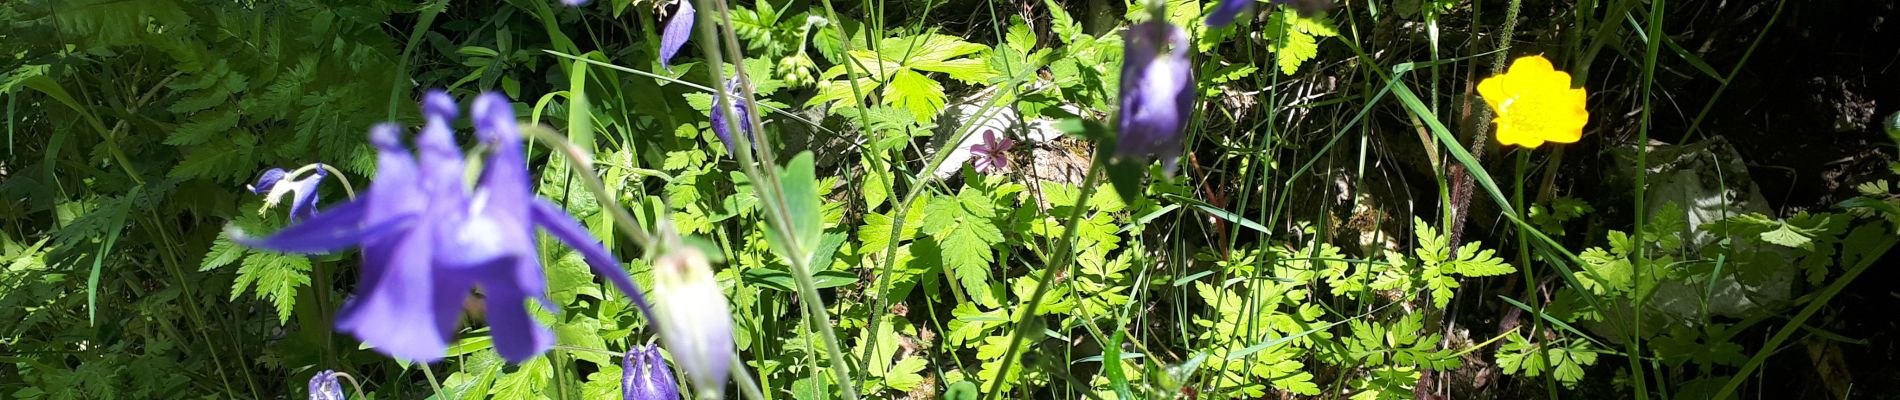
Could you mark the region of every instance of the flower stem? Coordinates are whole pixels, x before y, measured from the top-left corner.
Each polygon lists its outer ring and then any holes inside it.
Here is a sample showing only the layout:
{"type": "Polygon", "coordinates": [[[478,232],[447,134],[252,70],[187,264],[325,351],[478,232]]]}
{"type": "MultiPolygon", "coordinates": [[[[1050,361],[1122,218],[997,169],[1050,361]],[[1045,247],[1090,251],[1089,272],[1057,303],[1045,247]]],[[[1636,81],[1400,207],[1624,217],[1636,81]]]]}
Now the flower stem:
{"type": "Polygon", "coordinates": [[[1037,281],[1035,290],[1021,309],[1023,314],[1019,319],[1009,341],[998,371],[991,382],[990,389],[981,394],[980,399],[987,399],[1001,390],[1011,368],[1019,352],[1019,347],[1029,331],[1031,318],[1035,318],[1037,309],[1042,299],[1053,285],[1056,276],[1060,275],[1073,260],[1073,247],[1083,212],[1086,208],[1087,203],[1094,193],[1101,173],[1101,166],[1107,161],[1098,149],[1092,157],[1093,161],[1080,186],[1080,192],[1065,223],[1062,239],[1051,254],[1055,261],[1049,264],[1037,281]]]}
{"type": "Polygon", "coordinates": [[[616,203],[617,196],[607,190],[593,166],[592,156],[551,129],[536,125],[522,124],[520,129],[524,136],[539,142],[553,150],[562,152],[572,160],[571,165],[579,170],[583,185],[593,196],[604,210],[610,213],[619,228],[628,237],[648,252],[654,251],[655,242],[647,231],[622,207],[616,203]]]}
{"type": "MultiPolygon", "coordinates": [[[[735,126],[728,126],[736,143],[735,147],[740,166],[755,184],[769,224],[776,229],[768,229],[786,247],[784,253],[791,268],[799,299],[807,321],[824,339],[831,370],[845,399],[857,400],[856,383],[848,369],[849,359],[842,352],[825,303],[818,293],[805,251],[816,243],[801,243],[792,233],[794,229],[784,192],[774,171],[776,167],[769,135],[762,128],[757,113],[748,113],[743,120],[734,120],[733,107],[717,107],[712,111],[722,113],[727,124],[748,124],[757,135],[747,135],[735,126]]],[[[721,0],[699,0],[702,9],[711,10],[697,26],[703,44],[715,49],[722,47],[731,54],[741,96],[747,105],[756,104],[756,96],[742,66],[743,55],[739,54],[740,45],[731,30],[715,31],[713,18],[727,28],[732,26],[726,1],[721,0]]],[[[708,75],[716,86],[726,81],[723,75],[724,58],[719,51],[704,51],[709,66],[708,75]]],[[[716,104],[734,104],[731,92],[715,90],[716,104]]]]}
{"type": "Polygon", "coordinates": [[[416,364],[423,372],[427,381],[434,392],[436,398],[445,398],[442,388],[436,378],[433,374],[432,369],[427,363],[418,363],[416,364]]]}

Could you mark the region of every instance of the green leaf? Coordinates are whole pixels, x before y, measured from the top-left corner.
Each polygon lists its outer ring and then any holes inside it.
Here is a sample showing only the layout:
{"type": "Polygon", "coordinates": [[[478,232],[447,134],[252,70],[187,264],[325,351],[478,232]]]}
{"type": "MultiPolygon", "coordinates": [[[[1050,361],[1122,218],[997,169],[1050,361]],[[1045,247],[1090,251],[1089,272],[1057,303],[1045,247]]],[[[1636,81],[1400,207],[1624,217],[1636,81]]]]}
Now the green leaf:
{"type": "MultiPolygon", "coordinates": [[[[823,233],[822,208],[813,167],[813,155],[809,152],[801,152],[780,170],[780,181],[786,209],[789,214],[791,232],[780,232],[795,241],[795,243],[780,243],[779,235],[770,236],[774,252],[791,261],[809,263],[823,233]],[[792,254],[788,252],[795,244],[800,254],[792,254]]],[[[775,230],[784,229],[775,224],[769,224],[775,230]]]]}
{"type": "Polygon", "coordinates": [[[893,389],[901,391],[909,391],[916,388],[925,378],[919,373],[926,367],[927,361],[924,357],[908,357],[896,363],[884,376],[885,384],[893,389]]]}
{"type": "Polygon", "coordinates": [[[1494,251],[1490,249],[1481,249],[1482,243],[1474,241],[1463,245],[1459,259],[1451,263],[1452,267],[1458,274],[1468,277],[1496,276],[1511,273],[1517,271],[1513,267],[1494,255],[1494,251]]]}
{"type": "Polygon", "coordinates": [[[228,233],[221,232],[216,240],[214,240],[209,251],[205,255],[201,263],[199,271],[206,271],[229,265],[241,259],[247,253],[244,248],[229,240],[228,233]]]}
{"type": "Polygon", "coordinates": [[[1788,224],[1782,223],[1777,229],[1762,233],[1759,237],[1764,241],[1791,248],[1809,249],[1813,241],[1812,237],[1788,224]]]}
{"type": "Polygon", "coordinates": [[[505,374],[495,381],[495,385],[488,393],[492,398],[505,399],[535,399],[546,398],[544,391],[546,385],[551,382],[553,377],[552,370],[549,363],[554,362],[552,357],[543,357],[522,364],[516,371],[505,374]]]}
{"type": "Polygon", "coordinates": [[[884,93],[886,104],[900,107],[909,110],[914,118],[921,120],[933,120],[938,112],[944,108],[946,96],[942,84],[910,69],[897,71],[884,93]]]}
{"type": "Polygon", "coordinates": [[[993,220],[995,213],[994,205],[984,193],[970,187],[964,187],[956,197],[938,197],[933,199],[925,209],[923,229],[940,243],[945,268],[950,269],[972,298],[980,303],[990,307],[1000,306],[996,297],[990,290],[990,267],[994,257],[992,246],[1003,241],[1002,233],[993,220]]]}
{"type": "MultiPolygon", "coordinates": [[[[796,285],[794,279],[789,271],[763,267],[746,269],[742,274],[742,279],[748,284],[755,285],[786,292],[796,292],[796,285]]],[[[822,270],[813,273],[814,286],[818,289],[824,289],[849,285],[858,281],[858,277],[854,274],[844,271],[822,270]]]]}
{"type": "Polygon", "coordinates": [[[310,260],[302,256],[260,252],[252,254],[244,259],[233,284],[231,298],[235,299],[249,288],[255,288],[256,297],[267,300],[275,305],[279,323],[286,323],[291,315],[296,301],[296,292],[298,288],[309,285],[310,281],[308,274],[311,268],[310,260]]]}

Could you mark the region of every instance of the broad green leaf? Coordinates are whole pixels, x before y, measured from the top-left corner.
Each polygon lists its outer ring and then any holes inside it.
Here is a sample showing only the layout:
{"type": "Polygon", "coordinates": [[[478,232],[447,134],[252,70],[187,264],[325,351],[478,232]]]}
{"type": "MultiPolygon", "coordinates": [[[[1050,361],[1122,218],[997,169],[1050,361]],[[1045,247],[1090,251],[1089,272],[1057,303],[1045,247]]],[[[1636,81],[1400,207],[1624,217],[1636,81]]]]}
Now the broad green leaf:
{"type": "MultiPolygon", "coordinates": [[[[760,286],[786,292],[796,292],[796,283],[790,272],[778,269],[760,267],[748,269],[742,273],[742,277],[747,284],[760,286]]],[[[822,270],[813,273],[813,282],[816,289],[824,289],[849,285],[858,281],[858,277],[854,274],[842,271],[822,270]]]]}
{"type": "MultiPolygon", "coordinates": [[[[772,248],[782,257],[799,262],[810,262],[823,233],[822,207],[817,187],[818,183],[815,177],[812,153],[802,152],[792,158],[785,167],[780,170],[780,181],[784,204],[790,220],[790,231],[782,233],[795,241],[800,254],[792,254],[787,251],[794,243],[779,243],[776,235],[772,236],[774,242],[772,248]]],[[[773,230],[783,229],[773,223],[773,230]]]]}
{"type": "Polygon", "coordinates": [[[943,86],[939,83],[914,71],[908,70],[897,71],[889,84],[885,87],[884,96],[886,104],[908,109],[914,118],[921,120],[934,120],[936,114],[943,110],[946,97],[943,86]]]}

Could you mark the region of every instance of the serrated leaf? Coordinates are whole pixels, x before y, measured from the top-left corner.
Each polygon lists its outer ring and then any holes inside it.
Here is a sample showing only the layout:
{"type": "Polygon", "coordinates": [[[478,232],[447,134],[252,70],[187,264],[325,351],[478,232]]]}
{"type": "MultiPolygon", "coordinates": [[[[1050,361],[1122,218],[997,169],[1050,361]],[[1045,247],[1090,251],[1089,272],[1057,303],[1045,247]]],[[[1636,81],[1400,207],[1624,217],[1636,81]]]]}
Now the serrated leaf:
{"type": "Polygon", "coordinates": [[[233,283],[231,299],[235,299],[249,288],[254,290],[256,297],[270,302],[275,306],[280,325],[287,322],[293,311],[296,301],[296,292],[298,288],[309,285],[311,279],[308,275],[311,265],[308,259],[302,256],[271,253],[254,253],[244,260],[233,283]]]}
{"type": "Polygon", "coordinates": [[[909,391],[916,388],[924,379],[920,373],[926,366],[926,360],[922,357],[910,357],[902,360],[893,365],[883,378],[888,387],[901,391],[909,391]]]}
{"type": "Polygon", "coordinates": [[[1791,225],[1783,223],[1776,229],[1760,234],[1760,238],[1765,241],[1786,247],[1792,248],[1809,249],[1814,239],[1804,232],[1796,229],[1791,225]]]}
{"type": "Polygon", "coordinates": [[[1276,63],[1283,75],[1293,75],[1303,63],[1317,55],[1317,41],[1311,36],[1303,33],[1289,32],[1269,47],[1275,53],[1276,63]]]}
{"type": "Polygon", "coordinates": [[[193,117],[191,121],[181,125],[165,139],[165,144],[175,146],[184,146],[205,143],[237,126],[239,116],[234,107],[222,110],[200,114],[193,117]]]}
{"type": "Polygon", "coordinates": [[[1452,267],[1458,274],[1468,277],[1477,277],[1501,275],[1511,273],[1516,271],[1512,266],[1494,255],[1494,251],[1490,249],[1481,249],[1482,243],[1475,241],[1462,246],[1462,253],[1459,260],[1453,262],[1452,267]]]}
{"type": "Polygon", "coordinates": [[[209,250],[202,259],[199,271],[206,271],[226,266],[237,261],[243,257],[246,252],[244,248],[229,240],[227,234],[221,233],[213,242],[209,250]]]}
{"type": "Polygon", "coordinates": [[[943,110],[946,98],[943,86],[936,81],[910,70],[899,70],[893,77],[889,85],[884,89],[885,104],[907,109],[916,120],[934,120],[937,113],[943,110]]]}

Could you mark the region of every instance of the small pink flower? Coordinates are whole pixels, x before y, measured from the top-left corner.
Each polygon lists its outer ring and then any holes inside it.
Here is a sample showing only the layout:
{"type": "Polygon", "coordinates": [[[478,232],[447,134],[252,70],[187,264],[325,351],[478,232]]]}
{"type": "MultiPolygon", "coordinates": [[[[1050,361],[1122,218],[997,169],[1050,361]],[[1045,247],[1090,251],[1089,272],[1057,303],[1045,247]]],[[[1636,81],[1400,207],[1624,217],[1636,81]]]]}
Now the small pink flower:
{"type": "Polygon", "coordinates": [[[998,137],[994,130],[986,130],[983,142],[973,147],[972,151],[976,156],[973,162],[975,169],[979,172],[988,173],[1001,171],[1009,166],[1009,151],[1013,146],[1015,142],[1007,137],[998,137]]]}

